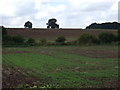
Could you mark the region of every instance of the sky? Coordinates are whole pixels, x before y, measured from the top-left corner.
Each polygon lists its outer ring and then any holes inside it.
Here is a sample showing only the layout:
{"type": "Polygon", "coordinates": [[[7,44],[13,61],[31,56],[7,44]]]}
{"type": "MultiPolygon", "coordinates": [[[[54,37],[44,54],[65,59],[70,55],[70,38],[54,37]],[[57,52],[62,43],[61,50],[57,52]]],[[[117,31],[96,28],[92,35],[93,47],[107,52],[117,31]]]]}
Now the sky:
{"type": "Polygon", "coordinates": [[[92,23],[98,23],[111,22],[118,21],[118,4],[119,0],[0,0],[0,26],[2,26],[2,25],[9,28],[24,28],[24,26],[25,22],[30,21],[32,22],[33,26],[33,28],[46,28],[47,26],[46,24],[48,20],[52,18],[56,18],[57,20],[57,24],[59,24],[60,28],[84,28],[92,23]]]}

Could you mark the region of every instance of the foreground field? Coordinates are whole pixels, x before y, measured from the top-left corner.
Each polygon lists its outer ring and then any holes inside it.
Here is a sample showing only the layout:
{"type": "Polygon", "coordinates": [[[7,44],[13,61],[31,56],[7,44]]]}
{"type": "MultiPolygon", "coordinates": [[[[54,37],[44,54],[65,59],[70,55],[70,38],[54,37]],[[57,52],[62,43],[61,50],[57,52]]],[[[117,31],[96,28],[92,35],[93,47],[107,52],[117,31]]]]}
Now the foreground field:
{"type": "Polygon", "coordinates": [[[39,87],[49,87],[47,88],[55,87],[55,88],[59,87],[70,88],[74,87],[83,88],[106,88],[104,87],[114,88],[118,87],[118,47],[116,46],[55,46],[50,46],[52,47],[45,46],[47,47],[39,47],[9,48],[3,48],[3,87],[34,87],[32,88],[39,87]]]}

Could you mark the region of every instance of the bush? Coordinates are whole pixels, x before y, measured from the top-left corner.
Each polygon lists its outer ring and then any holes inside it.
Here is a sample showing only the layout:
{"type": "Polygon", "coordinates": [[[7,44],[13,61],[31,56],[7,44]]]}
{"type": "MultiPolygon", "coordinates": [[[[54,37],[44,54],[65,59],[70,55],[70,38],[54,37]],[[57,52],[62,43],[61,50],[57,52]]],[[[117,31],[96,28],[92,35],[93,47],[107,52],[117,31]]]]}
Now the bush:
{"type": "Polygon", "coordinates": [[[40,44],[42,45],[46,45],[47,44],[47,40],[44,38],[42,39],[40,39],[40,44]]]}
{"type": "Polygon", "coordinates": [[[18,35],[17,36],[13,36],[13,42],[16,43],[24,43],[24,38],[22,36],[18,35]]]}
{"type": "Polygon", "coordinates": [[[99,44],[99,41],[96,36],[89,34],[83,34],[79,37],[78,42],[80,44],[99,44]]]}
{"type": "Polygon", "coordinates": [[[117,36],[111,33],[105,32],[102,33],[98,35],[98,36],[102,44],[103,43],[111,43],[116,41],[117,40],[117,36]]]}
{"type": "Polygon", "coordinates": [[[35,43],[35,40],[33,38],[29,38],[26,42],[26,43],[31,44],[35,43]]]}
{"type": "Polygon", "coordinates": [[[58,37],[56,40],[55,40],[57,44],[61,44],[61,45],[65,43],[66,38],[63,36],[58,37]]]}

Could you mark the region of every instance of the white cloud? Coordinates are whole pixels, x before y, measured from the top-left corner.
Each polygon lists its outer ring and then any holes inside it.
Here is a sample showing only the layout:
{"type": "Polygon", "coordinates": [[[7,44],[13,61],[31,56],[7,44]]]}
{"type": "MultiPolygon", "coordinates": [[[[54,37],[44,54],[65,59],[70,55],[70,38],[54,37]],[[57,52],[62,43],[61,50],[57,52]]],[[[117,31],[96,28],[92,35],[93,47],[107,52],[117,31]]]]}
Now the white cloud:
{"type": "Polygon", "coordinates": [[[46,28],[46,23],[48,19],[53,18],[55,18],[59,21],[57,22],[62,28],[67,27],[67,28],[71,27],[80,28],[84,28],[88,25],[94,22],[104,22],[113,21],[117,21],[118,17],[118,0],[8,0],[1,0],[0,7],[0,20],[2,20],[0,23],[0,25],[4,25],[7,27],[23,27],[23,25],[26,21],[30,20],[33,23],[34,27],[42,27],[46,28]]]}

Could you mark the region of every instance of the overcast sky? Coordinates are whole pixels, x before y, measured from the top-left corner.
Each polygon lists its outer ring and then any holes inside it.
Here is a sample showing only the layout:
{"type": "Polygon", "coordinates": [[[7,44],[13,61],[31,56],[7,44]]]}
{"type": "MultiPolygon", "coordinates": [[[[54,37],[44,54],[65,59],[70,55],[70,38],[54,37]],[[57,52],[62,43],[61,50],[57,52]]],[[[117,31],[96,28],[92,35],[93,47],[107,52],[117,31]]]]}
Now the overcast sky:
{"type": "Polygon", "coordinates": [[[33,24],[33,28],[46,28],[46,24],[49,18],[56,18],[57,20],[57,22],[60,26],[60,28],[84,28],[92,23],[97,22],[95,23],[109,22],[118,21],[118,1],[120,0],[0,0],[0,26],[2,25],[6,27],[21,28],[19,27],[23,28],[26,21],[31,21],[33,24]]]}

